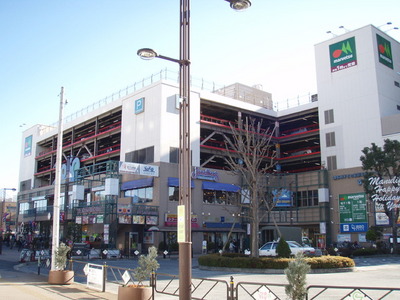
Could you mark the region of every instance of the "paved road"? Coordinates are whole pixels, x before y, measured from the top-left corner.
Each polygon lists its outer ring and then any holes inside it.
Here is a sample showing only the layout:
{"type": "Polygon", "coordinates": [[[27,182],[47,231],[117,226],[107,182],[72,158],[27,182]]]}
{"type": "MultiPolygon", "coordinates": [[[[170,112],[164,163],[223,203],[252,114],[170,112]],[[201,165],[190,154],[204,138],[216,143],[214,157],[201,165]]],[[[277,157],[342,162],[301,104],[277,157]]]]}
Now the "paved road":
{"type": "MultiPolygon", "coordinates": [[[[13,297],[8,299],[47,299],[48,295],[43,298],[26,297],[35,295],[28,287],[33,286],[41,292],[51,293],[58,292],[57,297],[69,289],[77,290],[74,295],[79,297],[79,293],[88,294],[83,298],[57,298],[51,297],[51,299],[93,299],[116,299],[117,285],[107,285],[107,295],[89,290],[83,285],[76,284],[72,287],[62,287],[62,290],[57,290],[46,284],[48,269],[41,269],[42,276],[37,275],[38,269],[36,263],[20,264],[17,268],[18,272],[11,269],[18,261],[18,252],[13,250],[3,249],[3,255],[0,255],[0,295],[12,295],[14,288],[18,283],[22,298],[13,297]],[[20,282],[29,282],[28,286],[20,282]]],[[[395,287],[400,288],[400,256],[388,256],[386,257],[355,258],[356,266],[354,272],[315,274],[308,274],[307,279],[308,285],[353,286],[384,287],[395,287]]],[[[211,295],[206,299],[226,299],[226,288],[232,276],[235,284],[239,284],[238,293],[242,296],[238,299],[247,299],[243,293],[244,289],[255,289],[261,286],[247,285],[247,282],[256,282],[268,285],[275,294],[280,295],[284,293],[282,285],[287,284],[286,276],[282,274],[248,274],[226,270],[222,271],[213,271],[201,270],[198,266],[197,258],[193,257],[192,275],[195,286],[202,282],[201,288],[197,288],[196,292],[204,292],[207,281],[203,282],[197,278],[213,279],[223,281],[218,283],[219,291],[211,295]],[[275,284],[281,285],[281,287],[271,288],[275,284]]],[[[157,273],[162,273],[174,275],[178,275],[178,257],[160,258],[159,262],[161,266],[157,273]]],[[[116,259],[106,261],[107,265],[124,268],[135,268],[138,260],[130,259],[116,259]]],[[[169,291],[173,290],[178,284],[177,279],[170,283],[170,277],[159,276],[158,289],[162,289],[169,284],[169,291]]],[[[178,298],[158,294],[155,299],[176,299],[178,298]]],[[[104,264],[105,260],[91,260],[90,262],[96,264],[104,264]]],[[[335,295],[331,298],[327,297],[319,299],[336,299],[341,298],[335,295]]],[[[82,269],[85,264],[77,264],[76,267],[82,269]]],[[[389,299],[400,299],[400,294],[394,297],[389,299]]],[[[212,281],[209,285],[216,283],[212,281]]]]}

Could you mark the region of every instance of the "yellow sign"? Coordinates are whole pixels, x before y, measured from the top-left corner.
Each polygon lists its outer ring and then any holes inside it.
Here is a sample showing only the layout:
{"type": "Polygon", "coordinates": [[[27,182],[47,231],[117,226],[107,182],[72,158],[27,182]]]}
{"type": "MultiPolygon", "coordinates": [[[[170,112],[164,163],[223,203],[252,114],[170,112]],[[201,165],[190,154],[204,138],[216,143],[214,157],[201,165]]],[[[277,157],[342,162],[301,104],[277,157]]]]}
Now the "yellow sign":
{"type": "Polygon", "coordinates": [[[178,224],[177,229],[178,239],[178,243],[185,242],[185,220],[185,206],[183,205],[178,205],[177,209],[178,215],[178,224]]]}

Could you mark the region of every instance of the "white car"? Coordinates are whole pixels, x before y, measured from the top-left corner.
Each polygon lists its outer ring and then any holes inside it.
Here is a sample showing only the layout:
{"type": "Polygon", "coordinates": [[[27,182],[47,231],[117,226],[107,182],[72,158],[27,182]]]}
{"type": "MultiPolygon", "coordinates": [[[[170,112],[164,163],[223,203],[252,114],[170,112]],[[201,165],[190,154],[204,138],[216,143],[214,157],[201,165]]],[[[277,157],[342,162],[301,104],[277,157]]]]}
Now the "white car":
{"type": "MultiPolygon", "coordinates": [[[[288,244],[290,248],[292,255],[295,255],[300,252],[304,253],[304,255],[309,256],[315,256],[316,252],[315,248],[308,246],[303,246],[298,243],[294,241],[287,241],[288,244]]],[[[276,248],[277,248],[279,242],[273,241],[275,242],[268,242],[262,246],[259,250],[259,256],[277,256],[276,248]]]]}

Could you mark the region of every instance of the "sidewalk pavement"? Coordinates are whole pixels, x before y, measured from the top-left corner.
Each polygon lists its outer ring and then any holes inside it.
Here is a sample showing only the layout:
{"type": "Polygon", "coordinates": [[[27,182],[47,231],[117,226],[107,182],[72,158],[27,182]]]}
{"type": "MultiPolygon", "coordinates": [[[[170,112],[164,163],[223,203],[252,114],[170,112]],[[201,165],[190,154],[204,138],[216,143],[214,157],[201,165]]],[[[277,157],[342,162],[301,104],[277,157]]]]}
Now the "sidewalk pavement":
{"type": "Polygon", "coordinates": [[[78,299],[86,300],[93,299],[115,300],[118,298],[117,294],[106,292],[101,292],[87,288],[86,285],[78,283],[74,283],[70,285],[51,285],[47,283],[47,276],[39,275],[32,273],[25,273],[18,270],[23,267],[25,263],[20,264],[20,253],[16,248],[10,249],[6,246],[3,245],[2,253],[0,256],[0,298],[6,300],[45,300],[49,299],[53,300],[78,299]],[[6,265],[11,265],[15,263],[13,271],[6,265]]]}

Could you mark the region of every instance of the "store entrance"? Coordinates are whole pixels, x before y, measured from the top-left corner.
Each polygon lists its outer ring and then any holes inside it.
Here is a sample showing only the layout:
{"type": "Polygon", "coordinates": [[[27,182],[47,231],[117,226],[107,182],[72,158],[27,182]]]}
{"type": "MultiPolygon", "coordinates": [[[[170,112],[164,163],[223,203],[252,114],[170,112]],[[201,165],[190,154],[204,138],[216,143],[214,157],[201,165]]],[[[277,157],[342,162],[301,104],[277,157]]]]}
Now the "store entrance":
{"type": "Polygon", "coordinates": [[[137,256],[133,253],[137,250],[140,254],[141,252],[141,243],[139,243],[139,234],[136,232],[125,232],[125,239],[124,243],[125,247],[124,246],[125,252],[125,256],[137,256]]]}

